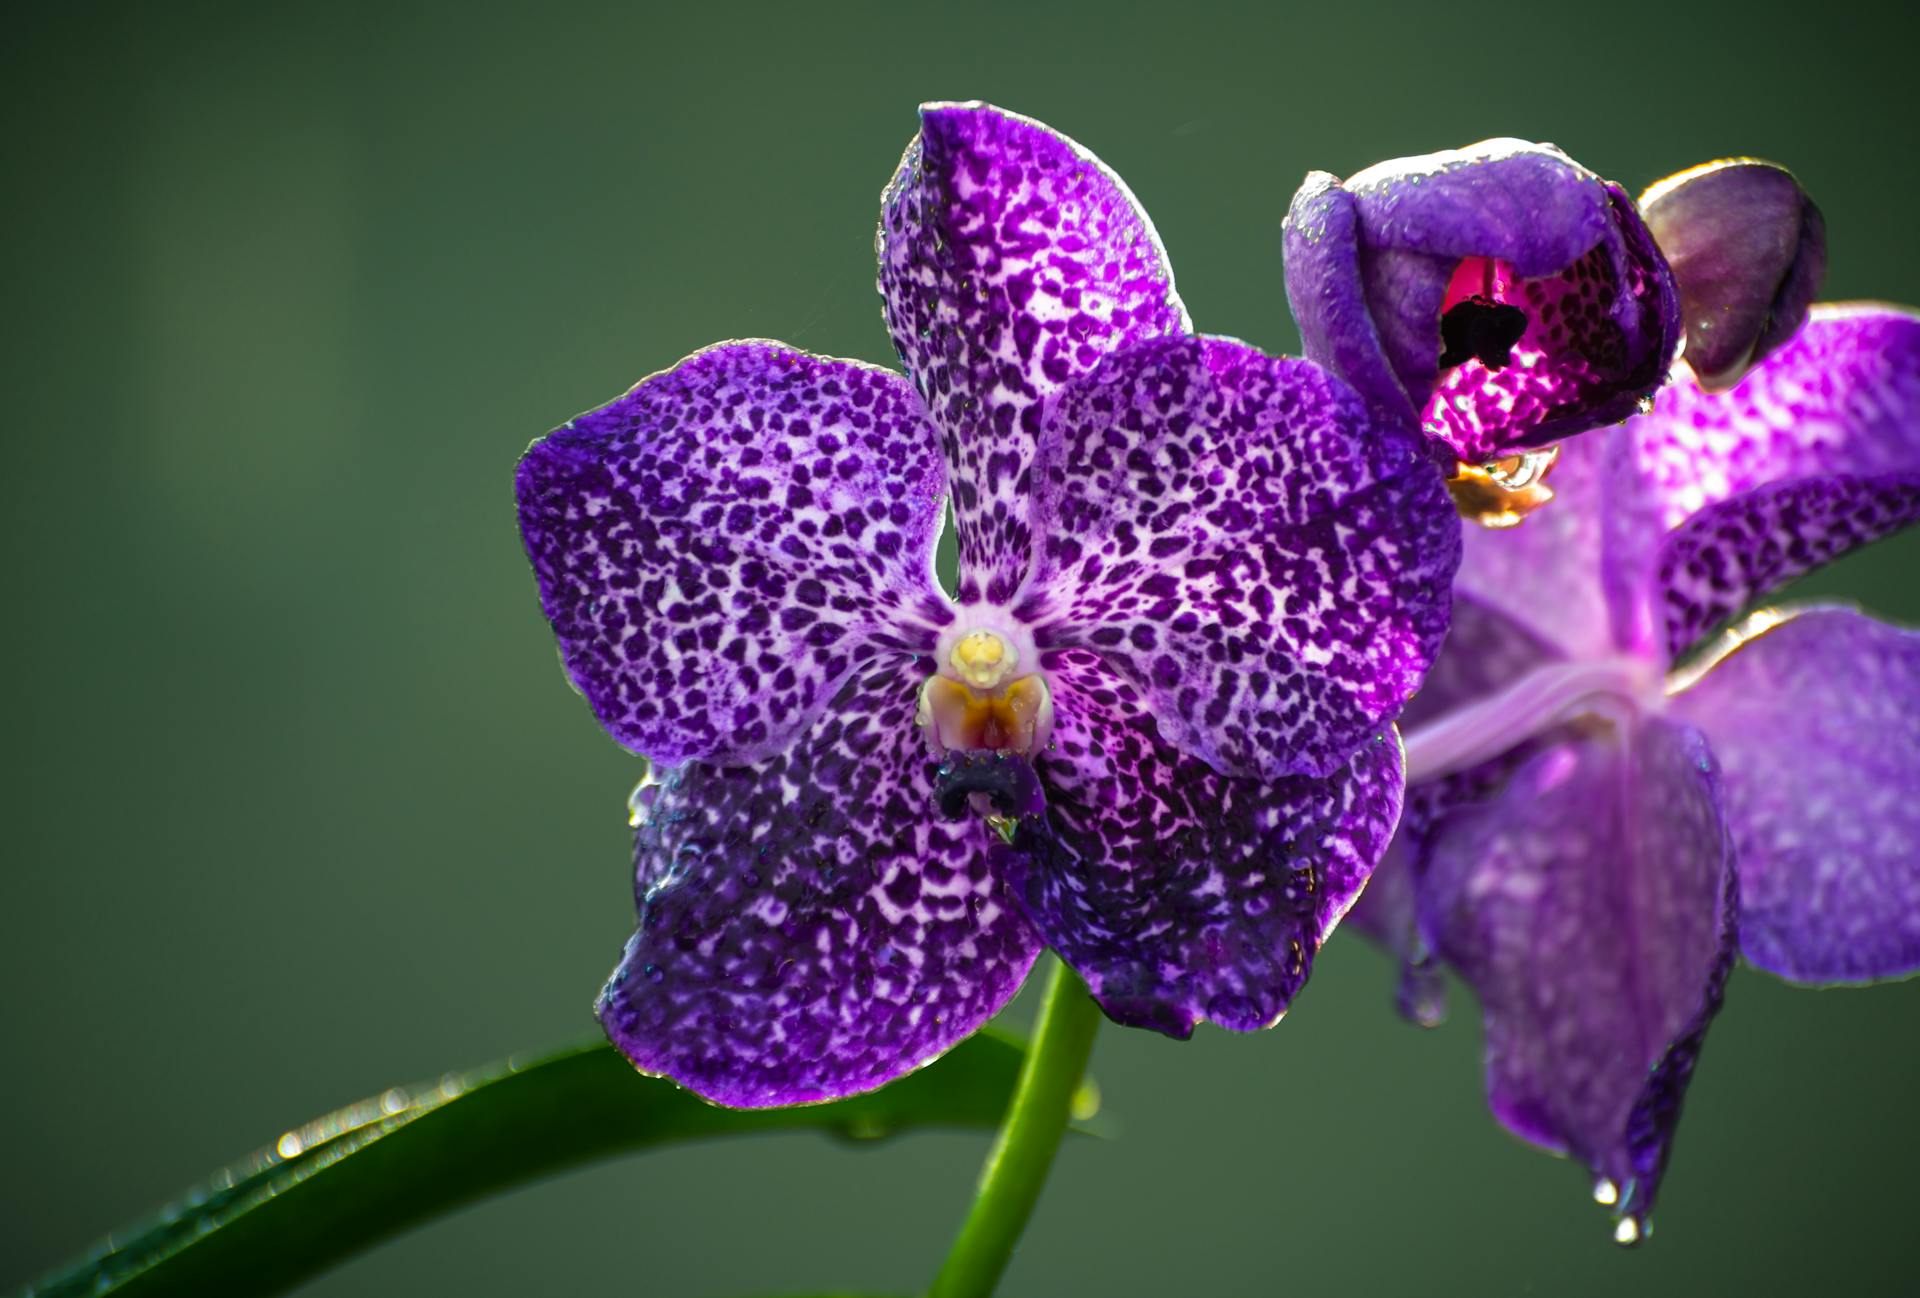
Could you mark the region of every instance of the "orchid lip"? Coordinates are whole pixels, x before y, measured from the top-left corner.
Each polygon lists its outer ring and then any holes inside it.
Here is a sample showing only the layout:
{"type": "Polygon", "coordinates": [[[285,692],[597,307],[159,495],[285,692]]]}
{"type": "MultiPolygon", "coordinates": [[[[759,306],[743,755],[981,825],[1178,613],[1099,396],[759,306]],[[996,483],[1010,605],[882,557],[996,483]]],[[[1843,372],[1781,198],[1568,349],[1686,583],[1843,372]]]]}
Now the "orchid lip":
{"type": "Polygon", "coordinates": [[[1045,747],[1051,732],[1054,714],[1051,691],[1044,676],[1036,673],[1011,679],[994,688],[976,688],[941,674],[927,678],[919,693],[915,719],[935,757],[942,758],[952,752],[1002,752],[1025,757],[1045,747]]]}

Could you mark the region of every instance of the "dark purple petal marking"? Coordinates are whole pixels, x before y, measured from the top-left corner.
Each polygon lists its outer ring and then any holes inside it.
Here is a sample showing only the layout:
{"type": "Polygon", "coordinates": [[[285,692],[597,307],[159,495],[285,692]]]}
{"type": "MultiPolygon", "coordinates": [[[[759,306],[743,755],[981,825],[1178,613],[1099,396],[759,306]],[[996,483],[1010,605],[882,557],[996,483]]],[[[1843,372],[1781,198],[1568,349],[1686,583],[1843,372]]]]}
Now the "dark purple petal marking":
{"type": "Polygon", "coordinates": [[[1739,854],[1741,950],[1752,963],[1792,980],[1811,983],[1858,982],[1908,975],[1920,969],[1920,633],[1885,625],[1850,609],[1825,607],[1787,616],[1770,612],[1729,640],[1729,650],[1672,702],[1674,711],[1705,732],[1723,769],[1728,821],[1739,854]]]}
{"type": "Polygon", "coordinates": [[[1431,433],[1469,464],[1491,460],[1618,420],[1663,378],[1680,338],[1677,294],[1652,239],[1627,196],[1550,147],[1498,139],[1470,147],[1379,165],[1339,183],[1324,173],[1312,173],[1293,203],[1285,233],[1288,293],[1308,357],[1332,368],[1392,419],[1421,419],[1431,433]]]}
{"type": "Polygon", "coordinates": [[[1720,809],[1720,790],[1706,742],[1685,725],[1652,718],[1632,722],[1629,736],[1612,726],[1567,733],[1534,751],[1493,799],[1446,817],[1436,826],[1422,879],[1422,926],[1435,947],[1475,988],[1486,1018],[1489,1101],[1497,1117],[1517,1135],[1580,1159],[1617,1188],[1617,1214],[1643,1225],[1654,1201],[1680,1105],[1706,1026],[1718,1007],[1735,942],[1732,853],[1720,809]]]}
{"type": "Polygon", "coordinates": [[[899,375],[860,363],[812,356],[766,340],[721,343],[643,381],[625,396],[570,422],[530,448],[520,463],[516,485],[522,536],[569,675],[615,740],[668,766],[688,760],[746,763],[779,751],[803,729],[850,671],[877,651],[926,651],[951,614],[930,567],[946,482],[936,439],[912,386],[899,375]]]}
{"type": "Polygon", "coordinates": [[[885,192],[878,240],[880,292],[893,341],[938,425],[952,476],[961,558],[960,601],[1004,603],[1026,573],[1030,552],[1026,497],[1043,400],[1108,354],[1134,341],[1192,331],[1156,234],[1127,187],[1088,151],[1044,125],[984,104],[934,104],[922,109],[922,127],[885,192]]]}
{"type": "Polygon", "coordinates": [[[1622,539],[1611,558],[1620,583],[1640,582],[1664,621],[1657,644],[1678,654],[1719,620],[1787,580],[1916,520],[1920,488],[1920,317],[1895,307],[1817,306],[1800,333],[1759,364],[1734,390],[1713,395],[1683,381],[1662,390],[1650,415],[1630,421],[1623,434],[1633,496],[1616,507],[1622,539]]]}
{"type": "Polygon", "coordinates": [[[992,1017],[1016,991],[1041,946],[1017,904],[988,866],[993,837],[977,818],[951,822],[936,816],[924,742],[912,723],[917,690],[928,664],[904,659],[861,670],[785,754],[745,768],[693,763],[666,774],[635,834],[640,926],[603,993],[599,1013],[610,1038],[642,1071],[669,1076],[713,1102],[740,1108],[819,1102],[874,1088],[929,1062],[992,1017]]]}
{"type": "Polygon", "coordinates": [[[1015,615],[1031,623],[1041,649],[1075,646],[1096,650],[1142,690],[1166,739],[1230,775],[1335,774],[1391,720],[1416,688],[1445,632],[1450,582],[1459,554],[1459,523],[1417,437],[1375,419],[1348,387],[1310,362],[1273,359],[1230,339],[1162,339],[1118,354],[1050,406],[1036,474],[1035,533],[1042,539],[1033,576],[1016,601],[1015,615]]]}
{"type": "Polygon", "coordinates": [[[1343,924],[1345,929],[1362,933],[1398,961],[1399,972],[1395,990],[1395,1006],[1402,1017],[1422,1027],[1436,1027],[1445,1021],[1448,1012],[1446,978],[1419,929],[1418,894],[1409,842],[1397,833],[1343,924]]]}
{"type": "Polygon", "coordinates": [[[1703,386],[1723,391],[1798,330],[1818,290],[1826,262],[1824,218],[1790,172],[1774,164],[1751,159],[1728,159],[1705,164],[1656,183],[1641,199],[1639,206],[1676,279],[1686,330],[1687,365],[1703,386]]]}
{"type": "Polygon", "coordinates": [[[1142,693],[1083,649],[1057,654],[1054,745],[1039,760],[1055,833],[1048,852],[1009,855],[1009,880],[1049,943],[1084,979],[1111,1018],[1185,1039],[1202,1017],[1238,1032],[1268,1027],[1280,1017],[1307,978],[1320,944],[1352,903],[1386,844],[1400,806],[1399,746],[1388,731],[1363,745],[1348,768],[1325,780],[1296,777],[1270,782],[1226,777],[1159,735],[1142,693]]]}

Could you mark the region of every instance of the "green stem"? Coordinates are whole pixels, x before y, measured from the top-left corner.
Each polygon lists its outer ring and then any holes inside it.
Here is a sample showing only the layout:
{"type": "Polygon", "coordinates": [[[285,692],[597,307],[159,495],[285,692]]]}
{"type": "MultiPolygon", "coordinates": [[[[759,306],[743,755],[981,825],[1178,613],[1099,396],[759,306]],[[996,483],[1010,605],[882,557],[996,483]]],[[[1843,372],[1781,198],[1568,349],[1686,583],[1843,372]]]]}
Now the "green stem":
{"type": "Polygon", "coordinates": [[[1049,954],[1053,967],[1022,1071],[993,1147],[985,1163],[974,1204],[927,1298],[984,1298],[994,1292],[1039,1197],[1071,1115],[1072,1102],[1088,1060],[1101,1015],[1078,976],[1049,954]]]}

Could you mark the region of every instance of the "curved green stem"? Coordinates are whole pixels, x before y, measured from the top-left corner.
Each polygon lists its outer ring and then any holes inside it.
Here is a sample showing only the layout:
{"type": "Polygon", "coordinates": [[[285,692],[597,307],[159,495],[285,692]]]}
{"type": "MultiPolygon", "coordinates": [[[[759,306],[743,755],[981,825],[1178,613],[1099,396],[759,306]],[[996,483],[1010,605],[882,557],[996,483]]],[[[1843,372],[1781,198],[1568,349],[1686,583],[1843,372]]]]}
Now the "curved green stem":
{"type": "Polygon", "coordinates": [[[927,1298],[984,1298],[995,1290],[1039,1197],[1070,1118],[1073,1098],[1084,1072],[1101,1015],[1078,976],[1049,954],[1053,967],[1019,1081],[983,1170],[975,1201],[927,1298]]]}

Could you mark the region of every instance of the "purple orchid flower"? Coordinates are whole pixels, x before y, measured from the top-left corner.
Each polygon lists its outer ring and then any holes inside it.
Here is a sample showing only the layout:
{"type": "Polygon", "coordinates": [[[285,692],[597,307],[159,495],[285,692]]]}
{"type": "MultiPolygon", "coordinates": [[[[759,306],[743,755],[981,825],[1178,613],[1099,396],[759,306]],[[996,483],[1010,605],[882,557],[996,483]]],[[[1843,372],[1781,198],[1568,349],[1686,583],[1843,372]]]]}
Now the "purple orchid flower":
{"type": "Polygon", "coordinates": [[[1353,921],[1406,956],[1402,1008],[1426,1024],[1441,1016],[1435,957],[1456,969],[1480,996],[1486,1024],[1489,1101],[1497,1117],[1520,1136],[1586,1162],[1624,1243],[1644,1236],[1688,1079],[1736,949],[1755,965],[1798,983],[1863,983],[1920,971],[1920,637],[1839,606],[1761,609],[1716,638],[1712,629],[1805,571],[1920,519],[1920,317],[1895,307],[1816,306],[1805,326],[1729,392],[1709,394],[1682,373],[1644,417],[1568,444],[1554,473],[1557,505],[1511,533],[1469,530],[1449,639],[1426,686],[1407,710],[1407,814],[1353,921]]]}
{"type": "Polygon", "coordinates": [[[1380,423],[1346,385],[1307,361],[1272,359],[1236,341],[1194,336],[1152,227],[1124,185],[1093,156],[1043,125],[981,104],[931,105],[884,196],[877,246],[884,313],[907,375],[752,340],[706,349],[534,444],[517,472],[520,526],[567,671],[611,736],[660,768],[634,800],[639,927],[599,1001],[603,1026],[634,1064],[730,1106],[820,1101],[878,1086],[936,1057],[1003,1007],[1045,943],[1061,953],[1115,1020],[1185,1037],[1202,1016],[1239,1031],[1273,1024],[1387,843],[1400,806],[1400,755],[1390,725],[1443,638],[1460,529],[1415,435],[1380,423]],[[950,496],[962,558],[957,600],[936,586],[931,556],[950,496]]]}
{"type": "Polygon", "coordinates": [[[1391,420],[1423,427],[1455,459],[1470,467],[1523,453],[1626,417],[1665,378],[1681,336],[1677,294],[1665,262],[1630,197],[1551,146],[1499,138],[1465,148],[1379,164],[1342,181],[1325,172],[1311,172],[1291,203],[1284,234],[1287,294],[1308,356],[1344,378],[1391,420]]]}

